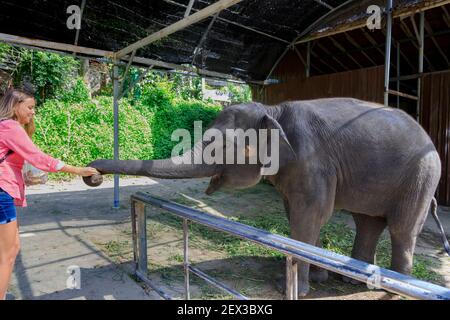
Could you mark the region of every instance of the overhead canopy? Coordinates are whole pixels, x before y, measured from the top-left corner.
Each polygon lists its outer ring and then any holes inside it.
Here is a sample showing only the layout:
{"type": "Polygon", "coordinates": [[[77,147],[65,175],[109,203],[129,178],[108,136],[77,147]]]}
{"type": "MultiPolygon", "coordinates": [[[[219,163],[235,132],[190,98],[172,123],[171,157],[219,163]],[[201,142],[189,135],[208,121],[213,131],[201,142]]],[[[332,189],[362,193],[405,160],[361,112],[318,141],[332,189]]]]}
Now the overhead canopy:
{"type": "MultiPolygon", "coordinates": [[[[333,27],[366,17],[367,1],[325,0],[245,0],[236,2],[229,7],[198,22],[187,26],[137,50],[135,56],[180,65],[192,65],[198,68],[233,76],[246,81],[265,80],[273,67],[289,45],[333,27]]],[[[76,0],[1,0],[0,5],[0,34],[43,40],[56,43],[80,46],[93,49],[104,50],[106,54],[120,51],[134,43],[185,18],[189,14],[193,14],[223,0],[76,0]],[[79,31],[67,28],[66,23],[70,15],[67,11],[68,6],[78,4],[83,10],[81,27],[79,31]]],[[[422,5],[431,1],[411,0],[395,0],[395,10],[422,5]]],[[[104,52],[92,54],[84,51],[80,55],[90,56],[94,55],[101,56],[104,52]]],[[[374,1],[382,5],[385,1],[374,1]]]]}

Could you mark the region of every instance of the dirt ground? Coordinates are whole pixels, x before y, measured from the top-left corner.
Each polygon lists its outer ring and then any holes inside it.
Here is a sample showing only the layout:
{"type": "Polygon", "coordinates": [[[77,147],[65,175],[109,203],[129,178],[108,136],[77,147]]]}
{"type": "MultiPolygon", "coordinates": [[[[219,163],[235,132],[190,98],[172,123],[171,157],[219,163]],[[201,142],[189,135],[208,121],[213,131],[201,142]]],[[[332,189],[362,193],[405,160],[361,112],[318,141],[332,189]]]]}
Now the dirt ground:
{"type": "MultiPolygon", "coordinates": [[[[158,295],[142,283],[134,281],[132,273],[132,248],[129,196],[139,190],[178,202],[209,213],[230,218],[244,216],[248,219],[269,212],[285,215],[280,197],[270,185],[262,184],[250,189],[238,191],[219,192],[210,197],[204,194],[208,179],[184,180],[154,180],[146,178],[121,179],[121,209],[112,209],[113,198],[112,181],[107,181],[99,188],[89,188],[79,180],[63,183],[49,183],[43,186],[35,186],[28,190],[29,207],[19,210],[22,250],[16,265],[11,291],[19,299],[159,299],[158,295]],[[71,265],[79,266],[81,271],[81,289],[67,289],[67,268],[71,265]]],[[[251,298],[258,299],[283,299],[282,286],[285,268],[283,258],[270,256],[266,257],[229,255],[217,243],[193,236],[190,240],[190,256],[192,264],[251,298]]],[[[182,233],[174,221],[158,209],[147,208],[149,277],[162,290],[175,299],[182,299],[184,295],[182,233]]],[[[370,290],[364,285],[345,284],[338,275],[331,274],[329,280],[320,284],[312,283],[309,299],[401,299],[400,297],[383,291],[370,290]]],[[[419,239],[416,251],[423,258],[433,262],[429,268],[439,276],[434,282],[450,288],[450,259],[442,253],[442,246],[434,222],[429,219],[419,239]]],[[[191,296],[195,299],[229,299],[230,297],[206,284],[203,280],[191,275],[191,296]]],[[[332,218],[334,222],[354,227],[351,217],[339,212],[332,218]]],[[[441,219],[445,225],[446,230],[450,230],[450,211],[441,207],[441,219]]]]}

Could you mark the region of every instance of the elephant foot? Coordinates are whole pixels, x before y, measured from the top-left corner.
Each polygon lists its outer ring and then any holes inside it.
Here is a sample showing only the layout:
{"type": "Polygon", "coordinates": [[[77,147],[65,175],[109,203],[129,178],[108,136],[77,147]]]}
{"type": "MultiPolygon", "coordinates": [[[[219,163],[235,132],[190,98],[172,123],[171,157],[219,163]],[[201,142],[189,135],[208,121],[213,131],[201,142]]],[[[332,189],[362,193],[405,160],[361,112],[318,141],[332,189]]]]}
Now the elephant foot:
{"type": "Polygon", "coordinates": [[[320,283],[324,282],[328,280],[328,271],[324,269],[316,267],[311,266],[309,277],[310,277],[310,280],[316,283],[320,283]]]}
{"type": "Polygon", "coordinates": [[[300,283],[299,281],[298,286],[298,298],[307,296],[310,290],[310,288],[309,283],[300,283]]]}
{"type": "MultiPolygon", "coordinates": [[[[286,278],[283,276],[277,276],[275,280],[275,287],[278,292],[284,295],[286,295],[286,278]]],[[[305,283],[304,283],[299,280],[298,283],[298,297],[304,297],[309,293],[310,289],[309,282],[305,283]]]]}
{"type": "Polygon", "coordinates": [[[357,280],[350,278],[346,276],[342,276],[342,280],[346,283],[351,283],[349,284],[356,285],[361,284],[361,282],[357,280]]]}

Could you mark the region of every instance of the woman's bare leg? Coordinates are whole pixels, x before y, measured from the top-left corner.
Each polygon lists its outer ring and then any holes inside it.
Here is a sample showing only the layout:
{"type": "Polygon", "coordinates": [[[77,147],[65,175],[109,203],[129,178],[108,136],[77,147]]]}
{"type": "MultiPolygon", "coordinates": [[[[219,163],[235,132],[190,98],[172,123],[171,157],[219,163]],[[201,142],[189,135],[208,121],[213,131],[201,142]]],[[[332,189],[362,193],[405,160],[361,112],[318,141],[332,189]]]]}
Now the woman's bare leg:
{"type": "Polygon", "coordinates": [[[0,300],[4,300],[6,298],[6,294],[11,276],[17,254],[18,254],[20,248],[20,244],[17,221],[14,221],[9,223],[0,225],[0,300]]]}

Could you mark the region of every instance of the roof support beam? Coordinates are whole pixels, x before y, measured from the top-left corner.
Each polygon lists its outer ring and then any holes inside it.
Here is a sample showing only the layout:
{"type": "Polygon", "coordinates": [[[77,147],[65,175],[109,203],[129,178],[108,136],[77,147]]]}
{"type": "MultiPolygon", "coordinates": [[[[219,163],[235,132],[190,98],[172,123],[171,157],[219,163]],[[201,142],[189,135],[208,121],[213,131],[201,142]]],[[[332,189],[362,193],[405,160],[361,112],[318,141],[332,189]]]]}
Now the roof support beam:
{"type": "Polygon", "coordinates": [[[450,16],[445,6],[443,6],[441,7],[444,12],[443,19],[449,28],[450,28],[450,16]]]}
{"type": "MultiPolygon", "coordinates": [[[[261,85],[265,83],[262,81],[245,81],[228,74],[221,73],[202,69],[170,63],[160,61],[146,58],[138,57],[134,57],[133,61],[138,64],[150,66],[153,65],[153,66],[162,68],[182,71],[207,77],[224,79],[225,80],[241,83],[251,83],[261,85]]],[[[127,56],[121,59],[128,62],[129,57],[127,56]]]]}
{"type": "Polygon", "coordinates": [[[185,18],[190,15],[190,13],[192,9],[193,5],[195,1],[196,0],[190,0],[185,12],[184,17],[185,18]]]}
{"type": "Polygon", "coordinates": [[[181,20],[134,43],[120,50],[116,54],[116,58],[119,59],[133,51],[148,45],[180,30],[181,30],[221,11],[244,0],[219,0],[219,1],[181,20]]]}
{"type": "Polygon", "coordinates": [[[0,41],[2,41],[10,43],[27,45],[39,47],[56,50],[68,52],[73,52],[93,56],[97,56],[111,58],[113,57],[114,52],[84,47],[67,44],[53,42],[22,37],[8,34],[0,33],[0,41]]]}
{"type": "Polygon", "coordinates": [[[361,64],[355,59],[354,60],[353,56],[348,53],[333,37],[329,37],[329,38],[335,47],[337,47],[341,52],[345,54],[356,64],[358,68],[363,68],[361,64]]]}
{"type": "Polygon", "coordinates": [[[320,0],[313,0],[316,2],[329,9],[329,10],[333,10],[335,8],[325,2],[320,0]]]}
{"type": "Polygon", "coordinates": [[[420,34],[415,21],[414,18],[413,14],[411,17],[410,15],[410,18],[413,28],[414,31],[417,39],[417,42],[420,43],[421,39],[420,34]]]}
{"type": "Polygon", "coordinates": [[[336,73],[340,72],[338,70],[328,63],[317,54],[313,51],[312,50],[311,54],[315,59],[327,67],[331,70],[332,70],[332,72],[336,73]]]}
{"type": "MultiPolygon", "coordinates": [[[[218,17],[217,19],[224,22],[237,26],[242,28],[259,34],[273,39],[284,43],[289,44],[290,42],[286,40],[280,38],[252,28],[235,22],[224,18],[218,17]]],[[[169,0],[162,0],[166,2],[180,7],[187,8],[187,6],[183,4],[169,0]]],[[[197,12],[199,10],[193,9],[191,10],[197,12]]]]}
{"type": "Polygon", "coordinates": [[[197,56],[201,49],[207,37],[207,36],[216,20],[219,14],[220,13],[216,13],[208,26],[207,30],[204,33],[199,43],[196,47],[193,54],[194,54],[191,64],[193,65],[197,56]]]}
{"type": "MultiPolygon", "coordinates": [[[[6,42],[15,45],[27,47],[32,47],[37,50],[49,51],[61,54],[67,54],[67,52],[74,52],[92,57],[101,57],[109,60],[113,60],[114,52],[71,45],[41,40],[32,39],[0,33],[0,41],[6,42]]],[[[156,60],[138,57],[134,57],[133,60],[134,64],[146,65],[147,66],[153,65],[161,68],[178,70],[195,73],[209,77],[217,78],[240,82],[246,82],[231,75],[227,74],[194,68],[160,61],[156,60]]],[[[130,57],[126,56],[121,59],[127,62],[130,60],[130,57]]],[[[262,82],[255,81],[250,83],[252,83],[261,84],[262,82]]]]}
{"type": "MultiPolygon", "coordinates": [[[[361,49],[361,48],[357,42],[347,33],[344,33],[344,34],[346,38],[352,45],[358,49],[361,49]]],[[[378,64],[368,55],[363,51],[361,50],[361,52],[371,64],[375,65],[374,66],[378,64]]]]}
{"type": "Polygon", "coordinates": [[[284,57],[287,53],[289,49],[295,47],[296,44],[298,44],[298,40],[305,36],[306,35],[324,19],[345,6],[350,3],[355,1],[357,0],[349,0],[335,8],[330,9],[330,11],[325,14],[318,19],[307,28],[299,35],[295,37],[292,41],[286,48],[281,55],[277,60],[267,76],[266,79],[267,80],[269,79],[276,68],[280,62],[284,57]]]}
{"type": "MultiPolygon", "coordinates": [[[[413,44],[417,50],[420,50],[419,43],[420,45],[420,34],[418,32],[416,35],[416,37],[414,37],[414,35],[410,30],[407,24],[402,20],[401,21],[401,27],[403,31],[408,37],[413,38],[416,38],[417,41],[412,41],[413,44]],[[418,38],[417,36],[418,34],[419,36],[418,38]]],[[[425,56],[424,57],[431,71],[434,71],[434,68],[429,59],[425,56]]],[[[413,18],[412,21],[414,27],[415,23],[414,19],[413,18]]],[[[419,32],[418,30],[416,31],[419,32]]]]}
{"type": "MultiPolygon", "coordinates": [[[[82,20],[84,9],[86,4],[86,0],[82,0],[80,11],[80,20],[82,20]]],[[[80,32],[81,28],[79,29],[77,29],[75,37],[74,45],[76,46],[78,45],[79,37],[80,32]]],[[[74,54],[75,56],[75,53],[74,54]]]]}
{"type": "Polygon", "coordinates": [[[320,49],[326,53],[328,57],[330,57],[344,70],[348,70],[348,69],[340,60],[335,58],[333,54],[329,53],[331,52],[321,44],[319,43],[317,43],[317,45],[320,49]]]}
{"type": "MultiPolygon", "coordinates": [[[[366,27],[366,19],[362,19],[347,25],[339,26],[329,31],[322,32],[318,33],[314,33],[304,38],[300,37],[297,39],[296,44],[302,43],[321,38],[326,37],[344,32],[362,28],[366,27]]],[[[393,12],[393,19],[402,17],[409,16],[413,13],[418,13],[429,10],[434,8],[443,6],[447,4],[450,4],[450,0],[437,0],[435,1],[425,1],[421,4],[414,8],[409,7],[402,10],[402,9],[393,12]]],[[[308,28],[309,30],[303,36],[307,35],[313,28],[308,28]]],[[[341,8],[340,6],[335,9],[341,8]]]]}
{"type": "Polygon", "coordinates": [[[449,60],[448,59],[446,55],[443,51],[435,37],[432,35],[433,33],[432,27],[431,26],[427,20],[425,20],[425,29],[430,36],[437,49],[446,62],[447,66],[450,66],[449,60]]]}

